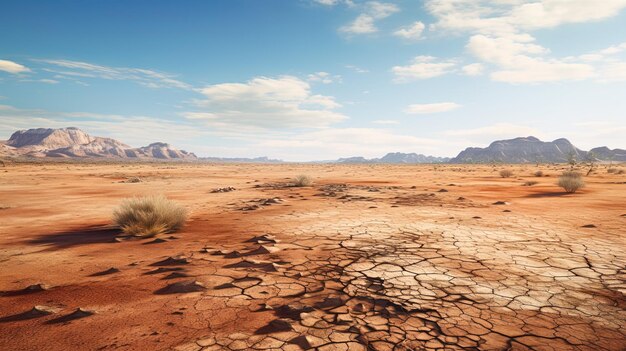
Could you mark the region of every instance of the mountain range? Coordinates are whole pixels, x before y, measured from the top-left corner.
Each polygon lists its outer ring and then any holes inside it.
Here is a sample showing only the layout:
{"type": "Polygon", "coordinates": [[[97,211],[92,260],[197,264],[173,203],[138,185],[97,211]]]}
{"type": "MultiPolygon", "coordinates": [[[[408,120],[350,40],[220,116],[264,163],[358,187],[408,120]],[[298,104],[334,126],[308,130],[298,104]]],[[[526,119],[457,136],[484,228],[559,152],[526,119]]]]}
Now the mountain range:
{"type": "Polygon", "coordinates": [[[92,136],[77,128],[69,127],[68,128],[52,129],[41,128],[16,131],[6,142],[0,142],[0,155],[11,156],[35,157],[88,158],[149,159],[198,159],[195,154],[173,148],[169,144],[158,142],[143,147],[133,148],[114,139],[92,136]]]}
{"type": "Polygon", "coordinates": [[[393,153],[389,153],[381,158],[377,158],[367,159],[363,157],[357,157],[341,158],[333,162],[336,163],[347,163],[351,164],[358,163],[372,163],[395,164],[408,164],[431,163],[446,163],[451,159],[447,157],[424,156],[426,155],[411,153],[405,153],[395,152],[393,153]]]}
{"type": "MultiPolygon", "coordinates": [[[[230,158],[208,157],[199,158],[193,153],[176,149],[166,143],[156,142],[144,147],[134,148],[114,139],[92,136],[77,128],[50,129],[42,128],[16,131],[7,141],[0,141],[0,157],[68,158],[142,159],[169,160],[185,160],[211,162],[276,163],[283,161],[265,157],[249,158],[230,158]]],[[[369,159],[358,156],[323,162],[346,164],[409,164],[432,163],[558,163],[568,162],[572,158],[578,161],[593,159],[604,161],[626,162],[626,149],[610,149],[606,147],[599,147],[586,151],[577,148],[566,139],[562,138],[549,142],[542,141],[534,136],[494,141],[486,148],[468,147],[453,158],[428,156],[422,154],[393,152],[382,157],[369,159]]]]}
{"type": "Polygon", "coordinates": [[[583,161],[592,159],[604,161],[626,161],[626,150],[618,149],[611,150],[606,147],[600,147],[585,151],[577,148],[569,141],[563,138],[557,139],[551,142],[544,142],[535,137],[530,136],[528,137],[522,137],[506,140],[500,140],[492,142],[488,147],[484,148],[469,147],[462,151],[454,158],[449,161],[452,163],[489,163],[493,162],[506,163],[560,163],[567,162],[572,158],[577,161],[583,161]]]}

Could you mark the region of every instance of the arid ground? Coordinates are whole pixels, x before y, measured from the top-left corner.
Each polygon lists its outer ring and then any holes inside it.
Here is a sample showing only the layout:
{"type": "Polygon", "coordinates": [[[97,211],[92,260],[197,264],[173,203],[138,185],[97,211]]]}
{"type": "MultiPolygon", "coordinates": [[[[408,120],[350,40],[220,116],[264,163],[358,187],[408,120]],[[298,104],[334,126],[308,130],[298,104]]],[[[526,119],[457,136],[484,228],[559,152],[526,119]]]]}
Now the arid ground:
{"type": "Polygon", "coordinates": [[[557,176],[566,166],[419,165],[415,166],[353,165],[74,164],[10,164],[0,170],[0,350],[538,350],[626,350],[626,174],[609,174],[603,166],[586,178],[587,187],[574,194],[565,194],[556,185],[557,176]],[[124,197],[162,193],[190,209],[190,219],[180,232],[142,240],[119,240],[119,230],[111,226],[111,213],[124,197]],[[300,173],[314,177],[314,186],[298,188],[285,185],[300,173]],[[507,167],[515,176],[502,179],[497,172],[507,167]],[[233,192],[211,192],[219,187],[235,187],[233,192]],[[526,181],[538,181],[537,185],[523,186],[526,181]],[[532,176],[540,168],[544,177],[532,176]],[[135,176],[142,182],[125,182],[135,176]]]}

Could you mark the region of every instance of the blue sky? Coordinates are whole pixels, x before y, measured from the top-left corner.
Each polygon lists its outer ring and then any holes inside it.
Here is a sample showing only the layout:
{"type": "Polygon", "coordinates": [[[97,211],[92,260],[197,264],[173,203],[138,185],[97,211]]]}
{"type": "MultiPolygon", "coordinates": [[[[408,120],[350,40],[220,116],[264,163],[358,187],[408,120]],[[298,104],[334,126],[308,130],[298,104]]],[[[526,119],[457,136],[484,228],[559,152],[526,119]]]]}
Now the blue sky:
{"type": "Polygon", "coordinates": [[[452,157],[467,146],[484,146],[497,139],[533,135],[549,141],[564,136],[583,149],[604,145],[625,148],[626,123],[626,0],[526,0],[495,0],[359,1],[355,0],[91,1],[8,1],[0,5],[0,139],[7,139],[16,129],[75,126],[95,135],[113,137],[135,147],[159,140],[204,156],[240,157],[267,156],[289,160],[315,160],[354,156],[378,157],[394,150],[452,157]]]}

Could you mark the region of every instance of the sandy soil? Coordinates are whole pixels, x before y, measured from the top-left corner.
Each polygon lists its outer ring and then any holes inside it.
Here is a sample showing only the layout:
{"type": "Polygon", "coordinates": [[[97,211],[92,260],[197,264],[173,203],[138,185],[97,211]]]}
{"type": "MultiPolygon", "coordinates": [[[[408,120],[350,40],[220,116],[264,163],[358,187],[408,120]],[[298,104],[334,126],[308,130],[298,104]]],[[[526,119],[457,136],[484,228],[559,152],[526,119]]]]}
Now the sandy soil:
{"type": "Polygon", "coordinates": [[[305,350],[625,350],[626,342],[626,175],[608,174],[603,167],[585,179],[588,187],[576,194],[564,194],[554,183],[563,166],[488,166],[288,165],[128,164],[22,164],[0,169],[0,350],[305,350]],[[112,211],[127,196],[162,193],[190,208],[190,219],[183,231],[155,239],[116,241],[119,231],[109,225],[112,211]],[[283,186],[297,174],[309,174],[316,180],[312,187],[297,188],[283,186]],[[498,170],[511,168],[516,176],[500,179],[498,170]],[[211,193],[213,188],[235,186],[235,192],[211,193]],[[143,182],[127,184],[122,181],[137,176],[143,182]],[[548,176],[537,178],[531,175],[539,168],[548,176]],[[525,181],[538,181],[535,186],[521,186],[525,181]]]}

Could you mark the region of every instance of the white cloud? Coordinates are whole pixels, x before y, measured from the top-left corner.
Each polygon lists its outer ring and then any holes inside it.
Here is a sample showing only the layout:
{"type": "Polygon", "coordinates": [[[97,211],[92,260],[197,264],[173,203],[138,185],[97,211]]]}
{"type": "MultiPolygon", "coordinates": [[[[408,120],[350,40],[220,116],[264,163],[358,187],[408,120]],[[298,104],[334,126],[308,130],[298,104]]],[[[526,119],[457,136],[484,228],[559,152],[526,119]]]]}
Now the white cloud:
{"type": "Polygon", "coordinates": [[[307,80],[311,82],[320,82],[324,84],[329,84],[335,82],[340,82],[341,80],[341,76],[337,75],[332,75],[326,72],[315,72],[317,73],[310,74],[307,76],[307,80]]]}
{"type": "Polygon", "coordinates": [[[425,28],[425,26],[422,22],[418,21],[413,24],[407,27],[401,28],[393,33],[396,37],[397,36],[401,37],[405,39],[414,40],[420,39],[422,37],[422,33],[425,28]]]}
{"type": "Polygon", "coordinates": [[[549,50],[534,43],[534,38],[527,34],[514,34],[496,37],[479,34],[470,38],[467,48],[472,54],[486,62],[495,64],[501,69],[490,74],[493,80],[511,83],[525,83],[552,82],[568,80],[580,80],[590,78],[595,75],[594,67],[584,63],[572,63],[556,59],[547,59],[541,56],[535,56],[546,54],[549,50]]]}
{"type": "Polygon", "coordinates": [[[0,60],[0,71],[8,72],[9,73],[16,74],[28,72],[30,71],[30,69],[22,65],[12,61],[6,60],[0,60]]]}
{"type": "Polygon", "coordinates": [[[469,64],[464,66],[461,68],[464,75],[471,76],[478,76],[483,74],[484,68],[485,68],[483,64],[479,63],[472,63],[474,64],[469,64]]]}
{"type": "Polygon", "coordinates": [[[355,6],[353,0],[314,0],[312,1],[318,4],[332,7],[341,3],[345,4],[346,6],[351,7],[355,6]]]}
{"type": "Polygon", "coordinates": [[[366,4],[367,8],[367,12],[375,19],[382,19],[387,17],[401,10],[395,4],[389,3],[384,3],[376,1],[371,1],[366,4]]]}
{"type": "Polygon", "coordinates": [[[604,52],[581,56],[575,59],[549,57],[550,50],[536,43],[534,37],[528,33],[533,30],[556,27],[563,24],[598,21],[615,16],[626,7],[626,0],[607,0],[599,1],[577,0],[536,0],[531,2],[515,0],[490,1],[486,0],[467,1],[460,0],[429,0],[425,6],[437,20],[430,29],[470,33],[471,37],[466,47],[471,54],[485,62],[493,64],[498,68],[490,75],[493,80],[511,83],[537,83],[589,79],[597,76],[597,68],[589,63],[602,60],[602,55],[623,50],[620,45],[609,48],[604,52]]]}
{"type": "Polygon", "coordinates": [[[578,0],[536,0],[532,1],[506,0],[495,1],[489,0],[430,0],[426,3],[426,7],[437,20],[432,28],[460,31],[467,31],[493,35],[553,27],[568,23],[580,23],[603,20],[617,15],[622,9],[626,8],[626,0],[604,0],[600,1],[578,0]]]}
{"type": "Polygon", "coordinates": [[[175,76],[169,74],[141,68],[112,67],[77,61],[65,60],[55,60],[45,59],[43,60],[34,60],[48,65],[53,68],[47,68],[43,70],[55,73],[60,77],[66,76],[88,78],[98,78],[110,80],[127,80],[134,81],[144,86],[152,88],[175,88],[191,90],[192,86],[175,78],[175,76]]]}
{"type": "Polygon", "coordinates": [[[406,66],[395,66],[391,69],[395,76],[394,82],[404,82],[419,79],[427,79],[443,75],[452,72],[454,67],[456,66],[456,62],[449,60],[437,61],[437,57],[427,56],[416,56],[412,63],[406,66]]]}
{"type": "Polygon", "coordinates": [[[48,79],[40,79],[39,81],[43,83],[52,84],[58,84],[59,82],[58,80],[48,79]]]}
{"type": "Polygon", "coordinates": [[[49,84],[58,84],[59,82],[58,80],[50,79],[21,79],[18,81],[23,82],[37,82],[49,84]]]}
{"type": "Polygon", "coordinates": [[[322,5],[333,6],[339,3],[339,0],[314,0],[314,2],[315,2],[322,5]]]}
{"type": "Polygon", "coordinates": [[[189,112],[184,115],[188,118],[202,120],[212,127],[230,129],[252,128],[273,129],[300,128],[317,128],[322,127],[345,120],[346,116],[333,110],[340,107],[333,97],[312,94],[309,83],[298,78],[290,76],[283,76],[278,78],[258,77],[252,79],[245,83],[226,83],[207,86],[199,91],[204,95],[204,99],[195,102],[204,111],[189,112]]]}
{"type": "Polygon", "coordinates": [[[616,54],[622,52],[626,50],[626,42],[623,43],[611,46],[605,49],[599,51],[599,54],[604,55],[611,55],[616,54]]]}
{"type": "Polygon", "coordinates": [[[408,114],[429,114],[445,112],[455,110],[461,107],[461,105],[456,103],[450,102],[445,102],[441,103],[417,104],[408,105],[404,112],[408,114]]]}
{"type": "Polygon", "coordinates": [[[340,28],[340,31],[352,34],[364,34],[373,33],[378,31],[374,23],[374,19],[371,15],[361,14],[351,23],[347,25],[340,28]]]}
{"type": "Polygon", "coordinates": [[[582,80],[595,76],[595,71],[592,66],[584,64],[573,64],[567,63],[557,60],[544,61],[536,60],[529,60],[525,64],[514,68],[497,71],[491,74],[491,78],[495,81],[500,81],[510,83],[528,83],[555,82],[567,80],[582,80]]]}
{"type": "Polygon", "coordinates": [[[376,21],[381,20],[388,17],[394,13],[398,12],[399,8],[394,4],[375,1],[368,1],[364,6],[363,12],[357,16],[355,20],[349,24],[340,28],[340,31],[349,34],[367,34],[379,31],[375,24],[376,21]]]}
{"type": "Polygon", "coordinates": [[[614,63],[609,63],[603,67],[601,73],[600,71],[600,76],[599,81],[604,83],[611,82],[626,81],[626,62],[612,62],[614,63]]]}
{"type": "Polygon", "coordinates": [[[370,70],[366,69],[353,65],[346,65],[345,67],[358,73],[369,73],[369,71],[370,70]]]}

